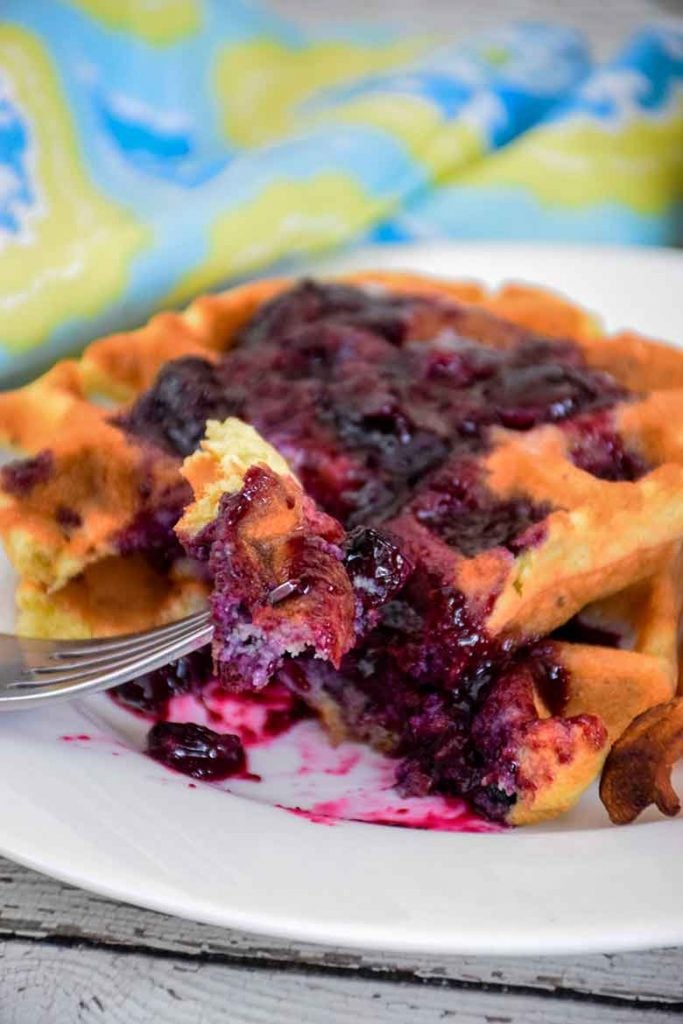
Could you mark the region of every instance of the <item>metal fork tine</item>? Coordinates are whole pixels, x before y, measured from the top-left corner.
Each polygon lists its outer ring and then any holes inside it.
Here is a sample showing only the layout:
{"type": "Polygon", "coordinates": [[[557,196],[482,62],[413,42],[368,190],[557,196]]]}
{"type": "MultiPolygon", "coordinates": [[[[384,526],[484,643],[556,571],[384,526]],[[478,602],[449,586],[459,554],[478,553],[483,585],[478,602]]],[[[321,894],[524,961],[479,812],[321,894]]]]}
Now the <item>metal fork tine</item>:
{"type": "Polygon", "coordinates": [[[203,627],[194,623],[185,623],[183,627],[178,627],[171,635],[160,638],[151,634],[147,642],[132,645],[128,648],[102,656],[73,662],[59,662],[34,667],[28,666],[26,674],[16,681],[15,685],[50,685],[88,676],[96,672],[103,673],[110,669],[119,669],[132,661],[136,661],[147,656],[153,656],[155,651],[167,650],[170,646],[184,641],[203,627]]]}
{"type": "Polygon", "coordinates": [[[80,690],[88,687],[90,683],[97,681],[99,690],[115,684],[120,676],[122,682],[159,667],[207,643],[211,639],[212,627],[209,623],[189,630],[178,636],[171,642],[117,661],[115,665],[107,666],[104,670],[100,666],[86,672],[66,673],[55,676],[41,676],[38,680],[28,677],[21,677],[6,686],[8,690],[20,690],[23,697],[32,691],[36,696],[42,693],[47,695],[52,692],[58,693],[63,689],[76,694],[80,690]]]}
{"type": "Polygon", "coordinates": [[[108,648],[101,652],[94,644],[90,655],[85,653],[78,657],[68,659],[60,652],[51,663],[31,666],[31,671],[41,675],[74,671],[89,671],[91,666],[113,663],[124,658],[172,641],[189,630],[195,629],[202,625],[206,618],[202,616],[197,621],[194,617],[174,623],[172,627],[134,635],[127,645],[123,645],[112,650],[108,648]]]}
{"type": "Polygon", "coordinates": [[[73,640],[69,646],[60,647],[52,656],[57,659],[66,659],[109,651],[120,650],[139,638],[151,636],[162,638],[170,633],[182,623],[201,622],[208,619],[209,615],[208,610],[203,610],[185,618],[147,631],[108,638],[89,640],[73,640]]]}

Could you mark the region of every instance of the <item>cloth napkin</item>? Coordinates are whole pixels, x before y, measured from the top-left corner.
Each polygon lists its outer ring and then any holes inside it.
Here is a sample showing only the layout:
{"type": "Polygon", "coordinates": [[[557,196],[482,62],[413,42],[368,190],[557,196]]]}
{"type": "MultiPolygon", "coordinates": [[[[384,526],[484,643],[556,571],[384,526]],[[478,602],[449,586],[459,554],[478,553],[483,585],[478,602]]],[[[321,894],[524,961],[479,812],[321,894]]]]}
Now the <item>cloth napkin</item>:
{"type": "Polygon", "coordinates": [[[594,66],[585,39],[576,31],[538,22],[501,26],[478,38],[439,40],[348,28],[313,36],[241,0],[4,0],[0,45],[0,376],[27,373],[103,333],[142,322],[156,307],[181,304],[202,290],[352,241],[440,238],[515,238],[667,244],[680,243],[683,200],[683,22],[643,28],[607,66],[594,66]]]}

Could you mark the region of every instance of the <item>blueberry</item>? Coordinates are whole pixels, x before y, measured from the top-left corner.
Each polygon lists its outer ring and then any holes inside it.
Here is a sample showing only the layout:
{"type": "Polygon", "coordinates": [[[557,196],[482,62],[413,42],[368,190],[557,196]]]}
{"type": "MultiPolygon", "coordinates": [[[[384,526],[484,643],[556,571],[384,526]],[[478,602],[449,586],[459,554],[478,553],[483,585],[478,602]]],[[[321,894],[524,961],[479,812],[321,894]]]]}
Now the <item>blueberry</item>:
{"type": "Polygon", "coordinates": [[[246,770],[246,759],[241,740],[235,734],[220,734],[206,727],[191,723],[158,722],[149,732],[147,738],[147,753],[155,760],[183,774],[199,779],[210,781],[219,781],[246,770]]]}

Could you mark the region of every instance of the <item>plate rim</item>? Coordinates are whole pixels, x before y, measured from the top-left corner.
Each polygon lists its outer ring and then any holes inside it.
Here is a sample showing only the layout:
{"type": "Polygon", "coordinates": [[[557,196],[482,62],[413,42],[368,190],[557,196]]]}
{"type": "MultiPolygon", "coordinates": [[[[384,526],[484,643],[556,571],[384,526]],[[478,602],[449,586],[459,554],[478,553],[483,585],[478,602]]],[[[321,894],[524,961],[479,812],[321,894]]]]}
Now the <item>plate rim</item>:
{"type": "MultiPolygon", "coordinates": [[[[467,924],[461,922],[451,934],[402,933],[389,923],[367,922],[364,927],[339,925],[303,916],[289,918],[240,910],[222,904],[212,908],[186,890],[175,901],[155,886],[142,893],[119,881],[94,877],[76,864],[61,864],[53,851],[30,852],[17,834],[9,842],[7,828],[0,837],[0,854],[24,866],[105,897],[190,920],[286,940],[416,955],[520,955],[593,953],[635,950],[683,943],[683,898],[661,906],[662,913],[643,917],[627,931],[593,924],[588,932],[575,929],[569,934],[561,920],[521,923],[512,943],[511,920],[505,930],[494,919],[487,931],[465,933],[467,924]]],[[[629,247],[598,245],[439,241],[362,247],[317,261],[312,269],[323,274],[348,265],[396,266],[402,261],[414,269],[428,251],[433,258],[484,257],[494,251],[496,261],[513,256],[523,263],[526,257],[553,254],[553,259],[608,258],[623,266],[639,267],[649,264],[661,272],[662,264],[675,267],[675,274],[683,273],[683,252],[660,248],[636,249],[629,247]]],[[[584,829],[579,832],[519,832],[487,837],[448,833],[421,833],[455,845],[459,840],[494,843],[504,838],[523,846],[540,839],[542,845],[560,836],[581,836],[587,853],[601,837],[629,834],[608,829],[584,829]]],[[[660,859],[670,858],[673,869],[680,842],[683,819],[632,826],[634,848],[639,845],[637,836],[644,828],[654,841],[643,844],[658,850],[660,859]]],[[[329,831],[352,836],[392,834],[411,831],[345,821],[329,831]]],[[[256,813],[279,814],[287,824],[281,831],[310,840],[314,833],[305,829],[321,828],[265,805],[256,813]]],[[[228,807],[245,801],[229,794],[221,794],[228,807]]],[[[0,775],[0,794],[7,794],[7,780],[0,775]]],[[[369,845],[382,849],[387,843],[369,840],[369,845]]],[[[505,280],[521,279],[513,271],[505,280]]],[[[359,846],[368,846],[368,840],[360,838],[359,846]]],[[[20,717],[34,713],[18,712],[20,717]]]]}

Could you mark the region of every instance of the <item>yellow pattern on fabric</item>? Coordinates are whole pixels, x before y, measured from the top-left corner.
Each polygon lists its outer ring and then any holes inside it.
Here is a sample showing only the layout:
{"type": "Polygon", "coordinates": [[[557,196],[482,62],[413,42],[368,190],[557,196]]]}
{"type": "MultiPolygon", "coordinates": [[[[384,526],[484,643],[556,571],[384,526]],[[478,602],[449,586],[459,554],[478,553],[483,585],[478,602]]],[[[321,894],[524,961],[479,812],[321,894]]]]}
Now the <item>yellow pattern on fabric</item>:
{"type": "Polygon", "coordinates": [[[403,65],[424,51],[427,40],[414,39],[397,41],[381,47],[363,46],[348,42],[329,42],[313,43],[301,49],[290,49],[275,40],[265,38],[234,46],[224,46],[217,57],[214,80],[219,103],[222,108],[222,125],[224,133],[233,144],[250,147],[260,145],[284,136],[300,126],[298,106],[320,89],[335,86],[403,65]]]}
{"type": "Polygon", "coordinates": [[[171,44],[198,31],[201,26],[201,0],[118,0],[71,0],[72,5],[79,8],[109,28],[126,32],[154,45],[162,46],[171,44]]]}
{"type": "Polygon", "coordinates": [[[357,182],[340,173],[324,173],[302,181],[285,181],[272,184],[254,199],[218,216],[210,232],[210,248],[207,257],[184,277],[161,304],[183,302],[210,286],[255,269],[285,256],[316,252],[350,239],[387,211],[387,198],[368,196],[357,182]]]}
{"type": "MultiPolygon", "coordinates": [[[[472,124],[464,120],[444,121],[433,104],[415,96],[394,94],[362,97],[350,101],[334,110],[333,118],[336,122],[371,126],[387,132],[392,138],[401,143],[409,154],[424,170],[433,184],[486,154],[486,141],[483,133],[472,124]]],[[[329,123],[330,113],[326,112],[305,121],[307,126],[329,123]]]]}
{"type": "Polygon", "coordinates": [[[676,198],[683,198],[683,96],[670,109],[648,117],[641,115],[617,127],[609,127],[586,120],[567,126],[548,125],[493,155],[462,181],[470,185],[520,186],[531,189],[539,200],[556,206],[579,207],[605,202],[621,204],[639,214],[656,215],[665,211],[676,198]]]}
{"type": "Polygon", "coordinates": [[[33,177],[39,198],[38,208],[30,210],[20,236],[7,235],[0,259],[0,338],[5,349],[18,352],[30,348],[72,317],[94,315],[110,305],[126,288],[130,260],[146,241],[150,233],[121,208],[103,197],[93,186],[80,161],[73,126],[52,65],[41,44],[28,31],[6,25],[0,28],[0,64],[12,99],[30,123],[34,133],[32,145],[35,151],[33,177]]]}

